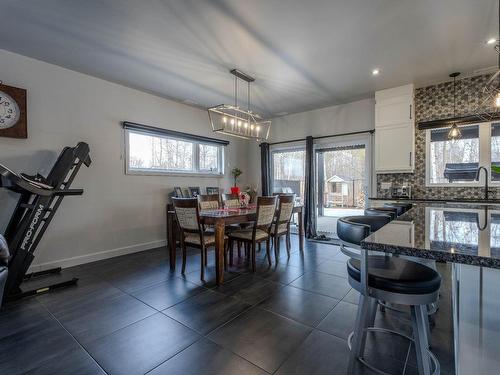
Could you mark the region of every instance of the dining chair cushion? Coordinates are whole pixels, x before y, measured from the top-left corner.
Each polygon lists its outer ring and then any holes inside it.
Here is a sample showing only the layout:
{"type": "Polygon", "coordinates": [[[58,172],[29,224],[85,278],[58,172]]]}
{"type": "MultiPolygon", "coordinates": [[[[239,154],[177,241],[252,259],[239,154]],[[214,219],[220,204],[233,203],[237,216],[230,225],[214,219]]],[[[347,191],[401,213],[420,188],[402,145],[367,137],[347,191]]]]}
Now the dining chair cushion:
{"type": "MultiPolygon", "coordinates": [[[[277,234],[282,234],[287,232],[288,230],[288,225],[287,223],[283,223],[278,226],[278,230],[277,234]]],[[[276,224],[274,223],[271,228],[271,233],[275,234],[275,230],[276,224]]]]}
{"type": "Polygon", "coordinates": [[[199,202],[199,205],[201,210],[205,210],[218,209],[219,207],[219,202],[217,201],[201,201],[203,202],[199,202]]]}
{"type": "MultiPolygon", "coordinates": [[[[199,233],[187,233],[184,240],[185,242],[190,244],[201,245],[199,233]]],[[[207,246],[214,244],[215,244],[215,235],[210,233],[204,235],[204,245],[207,246]]],[[[225,236],[225,240],[229,239],[227,238],[229,237],[225,236]]]]}
{"type": "MultiPolygon", "coordinates": [[[[237,230],[230,233],[229,232],[229,237],[231,238],[245,240],[252,240],[253,230],[251,229],[248,229],[244,230],[237,230]]],[[[255,238],[257,241],[268,238],[268,233],[265,231],[257,228],[255,238]]]]}

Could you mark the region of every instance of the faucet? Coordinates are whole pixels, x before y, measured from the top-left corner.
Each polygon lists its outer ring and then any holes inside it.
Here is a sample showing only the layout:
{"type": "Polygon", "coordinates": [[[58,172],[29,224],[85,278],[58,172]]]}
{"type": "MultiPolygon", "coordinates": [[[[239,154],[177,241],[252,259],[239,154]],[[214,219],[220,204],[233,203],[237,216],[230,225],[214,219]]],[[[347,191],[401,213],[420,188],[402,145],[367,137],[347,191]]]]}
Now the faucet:
{"type": "Polygon", "coordinates": [[[483,170],[484,170],[485,174],[485,188],[484,186],[485,194],[484,199],[487,200],[488,200],[488,196],[489,192],[488,187],[488,169],[483,166],[482,166],[477,169],[475,179],[477,181],[479,181],[480,175],[480,171],[483,170]]]}

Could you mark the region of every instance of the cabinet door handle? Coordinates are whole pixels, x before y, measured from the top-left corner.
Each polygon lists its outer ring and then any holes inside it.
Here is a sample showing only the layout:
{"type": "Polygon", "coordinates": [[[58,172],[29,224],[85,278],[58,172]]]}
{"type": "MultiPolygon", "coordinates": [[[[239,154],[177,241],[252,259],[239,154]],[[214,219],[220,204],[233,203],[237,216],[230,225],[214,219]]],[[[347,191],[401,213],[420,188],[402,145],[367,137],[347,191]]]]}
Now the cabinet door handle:
{"type": "Polygon", "coordinates": [[[409,165],[411,168],[412,164],[412,153],[410,150],[409,155],[409,165]]]}
{"type": "Polygon", "coordinates": [[[411,121],[412,117],[412,104],[410,104],[409,109],[410,107],[410,113],[409,118],[411,121]]]}

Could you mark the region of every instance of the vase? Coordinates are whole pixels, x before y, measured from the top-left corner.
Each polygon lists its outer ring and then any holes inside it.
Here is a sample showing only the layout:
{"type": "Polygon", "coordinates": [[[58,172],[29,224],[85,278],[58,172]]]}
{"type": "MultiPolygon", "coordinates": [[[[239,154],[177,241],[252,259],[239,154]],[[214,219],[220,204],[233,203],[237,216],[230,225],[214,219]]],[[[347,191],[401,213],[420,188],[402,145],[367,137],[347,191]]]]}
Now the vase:
{"type": "Polygon", "coordinates": [[[235,195],[239,195],[240,193],[240,188],[238,186],[235,186],[231,187],[231,194],[235,195]]]}

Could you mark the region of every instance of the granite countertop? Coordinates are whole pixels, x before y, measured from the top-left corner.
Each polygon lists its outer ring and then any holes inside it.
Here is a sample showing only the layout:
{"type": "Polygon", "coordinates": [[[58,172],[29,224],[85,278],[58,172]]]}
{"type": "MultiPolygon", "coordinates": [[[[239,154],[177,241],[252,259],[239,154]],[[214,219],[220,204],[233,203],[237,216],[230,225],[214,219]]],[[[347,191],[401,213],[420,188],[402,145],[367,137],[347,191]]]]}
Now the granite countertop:
{"type": "Polygon", "coordinates": [[[493,205],[422,203],[416,203],[413,208],[403,215],[372,234],[363,241],[361,245],[365,249],[458,263],[494,268],[500,268],[500,207],[493,205]]]}
{"type": "Polygon", "coordinates": [[[369,200],[373,200],[375,201],[379,200],[390,201],[394,201],[417,202],[415,203],[422,202],[433,202],[456,203],[466,203],[487,204],[500,204],[500,199],[487,199],[489,200],[481,199],[450,199],[440,198],[442,199],[434,198],[404,198],[382,197],[370,197],[369,200]]]}

